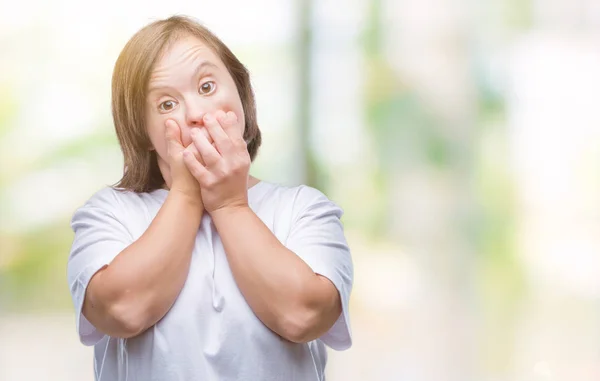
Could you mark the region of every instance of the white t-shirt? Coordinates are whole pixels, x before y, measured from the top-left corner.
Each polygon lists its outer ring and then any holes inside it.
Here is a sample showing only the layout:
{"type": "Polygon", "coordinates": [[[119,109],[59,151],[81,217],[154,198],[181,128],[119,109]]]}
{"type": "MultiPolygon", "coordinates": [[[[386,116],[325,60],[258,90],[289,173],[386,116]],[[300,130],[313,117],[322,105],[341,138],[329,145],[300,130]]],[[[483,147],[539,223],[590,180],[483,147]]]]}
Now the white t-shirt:
{"type": "Polygon", "coordinates": [[[97,330],[81,313],[86,289],[92,276],[115,258],[117,254],[141,236],[148,227],[166,198],[168,191],[163,189],[141,194],[105,188],[93,195],[87,203],[76,211],[71,222],[75,235],[68,263],[68,280],[76,312],[77,331],[83,344],[94,345],[96,381],[104,381],[247,380],[268,381],[323,380],[327,357],[325,345],[339,351],[351,347],[351,336],[348,304],[353,280],[353,265],[340,220],[343,211],[319,191],[307,186],[287,187],[262,181],[248,190],[249,205],[283,244],[298,255],[316,272],[331,280],[340,293],[343,311],[333,327],[320,338],[306,344],[298,344],[287,341],[269,329],[258,319],[244,299],[234,280],[220,238],[208,213],[204,214],[197,234],[187,281],[171,309],[159,322],[137,337],[122,339],[107,336],[97,330]]]}

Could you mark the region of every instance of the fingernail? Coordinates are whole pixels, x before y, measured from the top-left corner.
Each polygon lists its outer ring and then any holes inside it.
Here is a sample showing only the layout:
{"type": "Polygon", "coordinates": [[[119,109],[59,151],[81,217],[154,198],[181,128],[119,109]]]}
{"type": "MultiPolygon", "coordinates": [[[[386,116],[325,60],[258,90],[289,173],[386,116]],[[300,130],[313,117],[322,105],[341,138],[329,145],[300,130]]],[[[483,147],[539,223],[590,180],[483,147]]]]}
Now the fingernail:
{"type": "Polygon", "coordinates": [[[205,114],[204,116],[204,120],[207,122],[209,122],[213,120],[213,119],[212,115],[208,114],[205,114]]]}

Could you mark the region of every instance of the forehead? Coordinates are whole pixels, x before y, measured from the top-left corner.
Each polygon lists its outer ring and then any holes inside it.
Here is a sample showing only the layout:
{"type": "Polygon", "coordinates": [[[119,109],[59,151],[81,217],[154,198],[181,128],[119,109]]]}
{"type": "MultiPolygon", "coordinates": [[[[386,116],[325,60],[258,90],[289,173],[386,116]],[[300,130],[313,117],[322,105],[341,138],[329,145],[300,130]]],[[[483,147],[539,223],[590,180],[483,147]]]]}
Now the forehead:
{"type": "Polygon", "coordinates": [[[207,61],[222,69],[224,65],[216,53],[197,37],[191,36],[186,36],[178,38],[169,44],[163,53],[159,57],[154,66],[153,73],[162,72],[166,70],[179,70],[182,66],[197,63],[201,61],[207,61]]]}

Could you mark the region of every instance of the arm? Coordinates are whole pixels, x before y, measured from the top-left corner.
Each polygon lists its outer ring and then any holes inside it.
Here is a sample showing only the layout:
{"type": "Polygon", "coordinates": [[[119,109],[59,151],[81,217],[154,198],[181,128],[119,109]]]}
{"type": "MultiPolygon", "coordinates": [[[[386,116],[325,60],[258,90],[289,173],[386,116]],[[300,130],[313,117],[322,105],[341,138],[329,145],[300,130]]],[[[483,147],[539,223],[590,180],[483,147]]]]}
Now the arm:
{"type": "Polygon", "coordinates": [[[340,296],[336,288],[330,280],[317,274],[299,257],[283,245],[248,206],[234,208],[222,208],[211,214],[224,246],[230,266],[239,288],[253,311],[266,326],[281,336],[293,342],[307,342],[318,338],[330,329],[340,315],[342,310],[340,296]]]}
{"type": "Polygon", "coordinates": [[[170,189],[166,200],[150,225],[140,238],[124,249],[105,267],[99,271],[91,278],[86,291],[82,311],[87,320],[103,333],[118,337],[134,337],[156,323],[168,312],[182,289],[188,274],[195,239],[204,210],[199,185],[187,169],[183,161],[183,152],[197,152],[193,146],[184,148],[181,142],[179,126],[173,121],[169,119],[166,123],[166,137],[168,145],[168,169],[163,174],[170,189]]]}
{"type": "Polygon", "coordinates": [[[186,155],[184,159],[188,168],[200,184],[203,203],[210,214],[222,240],[232,272],[241,291],[253,311],[266,326],[284,338],[296,342],[305,342],[317,338],[333,326],[342,311],[340,295],[332,282],[317,274],[295,253],[283,246],[248,206],[247,187],[250,159],[245,142],[242,137],[243,126],[238,122],[243,119],[231,112],[218,111],[215,115],[204,115],[204,124],[215,144],[209,142],[206,136],[197,133],[191,135],[204,163],[199,162],[191,155],[186,155]]]}
{"type": "Polygon", "coordinates": [[[174,303],[186,280],[190,263],[192,251],[203,210],[202,204],[181,193],[169,192],[166,201],[149,227],[140,238],[125,249],[106,267],[95,274],[89,282],[83,307],[83,314],[94,326],[104,333],[116,337],[134,337],[153,325],[165,315],[174,303]]]}

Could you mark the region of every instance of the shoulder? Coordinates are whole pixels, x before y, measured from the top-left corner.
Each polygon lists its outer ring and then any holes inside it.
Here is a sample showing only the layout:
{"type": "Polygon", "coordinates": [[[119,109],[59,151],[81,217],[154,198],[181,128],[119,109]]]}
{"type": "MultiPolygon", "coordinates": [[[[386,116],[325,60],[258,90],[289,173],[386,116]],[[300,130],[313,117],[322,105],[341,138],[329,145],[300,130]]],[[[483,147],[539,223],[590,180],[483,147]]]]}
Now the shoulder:
{"type": "Polygon", "coordinates": [[[149,193],[137,193],[107,186],[99,190],[95,193],[81,206],[76,209],[72,217],[71,222],[72,229],[101,226],[105,228],[108,226],[127,230],[131,236],[135,238],[140,236],[147,228],[157,213],[165,199],[168,191],[162,190],[149,193]]]}
{"type": "Polygon", "coordinates": [[[264,194],[264,198],[271,202],[275,201],[279,205],[291,207],[292,216],[298,218],[307,213],[314,211],[324,211],[335,214],[340,218],[344,211],[333,201],[328,198],[323,192],[316,188],[303,184],[293,186],[289,186],[267,182],[264,186],[268,188],[264,194]]]}
{"type": "Polygon", "coordinates": [[[110,211],[115,210],[121,210],[123,206],[134,201],[136,197],[135,193],[123,190],[113,188],[113,187],[108,186],[99,190],[90,197],[81,208],[98,208],[110,211]]]}
{"type": "Polygon", "coordinates": [[[94,210],[111,215],[120,220],[128,220],[137,216],[150,217],[149,211],[158,208],[166,196],[166,192],[158,191],[150,193],[137,193],[108,186],[99,190],[90,197],[77,211],[86,210],[94,210]]]}

